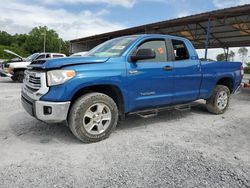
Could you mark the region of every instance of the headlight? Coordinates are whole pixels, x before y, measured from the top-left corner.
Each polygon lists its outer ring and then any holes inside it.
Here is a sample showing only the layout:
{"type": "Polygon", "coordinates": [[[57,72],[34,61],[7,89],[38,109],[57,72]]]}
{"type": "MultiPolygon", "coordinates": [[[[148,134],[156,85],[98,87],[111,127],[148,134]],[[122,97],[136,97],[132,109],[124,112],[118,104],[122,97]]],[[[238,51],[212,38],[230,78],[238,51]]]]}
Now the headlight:
{"type": "Polygon", "coordinates": [[[13,70],[15,70],[11,67],[6,68],[7,71],[5,71],[11,74],[13,74],[13,70]]]}
{"type": "Polygon", "coordinates": [[[47,78],[48,86],[52,86],[62,84],[68,80],[69,80],[75,76],[76,75],[75,71],[71,70],[51,70],[53,71],[48,71],[47,74],[47,78]]]}

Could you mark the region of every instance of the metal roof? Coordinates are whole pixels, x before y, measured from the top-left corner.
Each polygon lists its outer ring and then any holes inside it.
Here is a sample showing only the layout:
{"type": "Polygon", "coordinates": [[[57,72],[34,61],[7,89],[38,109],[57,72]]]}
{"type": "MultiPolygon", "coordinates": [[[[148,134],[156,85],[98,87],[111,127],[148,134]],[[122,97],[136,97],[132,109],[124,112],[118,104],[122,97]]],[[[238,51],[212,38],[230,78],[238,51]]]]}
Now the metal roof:
{"type": "Polygon", "coordinates": [[[189,16],[185,17],[148,24],[117,31],[96,35],[78,39],[72,40],[70,42],[73,49],[74,45],[83,50],[88,50],[101,43],[109,39],[110,39],[126,35],[137,34],[148,34],[152,33],[157,34],[166,34],[179,36],[188,38],[193,44],[195,48],[200,49],[205,48],[208,27],[210,24],[210,30],[208,48],[221,48],[246,46],[250,46],[250,4],[240,6],[217,10],[213,11],[189,16]]]}

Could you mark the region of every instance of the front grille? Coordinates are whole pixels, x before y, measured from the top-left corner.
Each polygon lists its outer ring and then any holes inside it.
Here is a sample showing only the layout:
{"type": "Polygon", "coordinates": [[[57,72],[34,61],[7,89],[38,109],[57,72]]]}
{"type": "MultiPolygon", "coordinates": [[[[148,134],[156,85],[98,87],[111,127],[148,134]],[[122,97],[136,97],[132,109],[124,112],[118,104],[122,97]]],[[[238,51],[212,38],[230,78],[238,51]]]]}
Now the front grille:
{"type": "Polygon", "coordinates": [[[41,78],[39,73],[30,71],[25,71],[25,80],[24,78],[25,85],[31,92],[35,92],[39,90],[41,87],[41,78]]]}
{"type": "Polygon", "coordinates": [[[41,96],[42,96],[48,92],[49,90],[46,83],[46,73],[42,71],[33,70],[31,69],[27,69],[25,72],[24,84],[23,85],[22,89],[22,93],[26,95],[31,99],[35,100],[39,100],[41,96]]]}

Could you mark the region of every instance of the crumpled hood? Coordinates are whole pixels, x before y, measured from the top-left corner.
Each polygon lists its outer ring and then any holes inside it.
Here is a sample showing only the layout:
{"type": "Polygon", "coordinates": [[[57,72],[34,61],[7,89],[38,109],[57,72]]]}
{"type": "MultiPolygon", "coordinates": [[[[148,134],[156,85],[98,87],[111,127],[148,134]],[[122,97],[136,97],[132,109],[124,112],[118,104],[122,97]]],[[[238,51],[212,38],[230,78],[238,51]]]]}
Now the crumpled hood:
{"type": "Polygon", "coordinates": [[[6,49],[4,49],[4,52],[11,54],[21,59],[22,61],[23,59],[23,57],[15,53],[10,50],[6,49]]]}
{"type": "Polygon", "coordinates": [[[10,68],[17,68],[15,69],[20,68],[25,68],[29,65],[30,65],[31,62],[29,61],[25,62],[27,61],[24,61],[20,62],[14,62],[8,63],[10,68]]]}
{"type": "Polygon", "coordinates": [[[47,59],[35,61],[28,67],[36,68],[47,69],[54,69],[63,67],[68,66],[82,64],[102,63],[106,62],[109,58],[110,57],[67,57],[63,58],[59,58],[51,59],[45,60],[47,59]]]}

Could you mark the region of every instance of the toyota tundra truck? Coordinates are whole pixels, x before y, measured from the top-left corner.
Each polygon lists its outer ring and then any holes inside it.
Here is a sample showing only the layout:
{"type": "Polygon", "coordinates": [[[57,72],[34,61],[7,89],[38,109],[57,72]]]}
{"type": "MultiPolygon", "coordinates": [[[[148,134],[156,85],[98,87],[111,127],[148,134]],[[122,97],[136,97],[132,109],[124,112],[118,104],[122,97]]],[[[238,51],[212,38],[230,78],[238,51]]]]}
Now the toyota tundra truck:
{"type": "Polygon", "coordinates": [[[147,35],[134,35],[117,38],[104,42],[93,49],[84,57],[70,57],[66,58],[42,60],[34,61],[25,72],[25,77],[22,89],[22,104],[25,110],[31,115],[44,122],[51,123],[66,122],[73,134],[80,140],[84,142],[96,142],[107,138],[116,127],[118,120],[124,120],[127,114],[136,114],[146,117],[156,114],[159,110],[167,108],[173,108],[187,105],[191,102],[200,99],[205,99],[207,110],[214,114],[221,114],[225,112],[229,105],[230,95],[236,92],[240,86],[243,74],[243,68],[241,62],[212,62],[200,61],[196,52],[190,41],[184,38],[166,35],[161,35],[149,34],[147,35]]]}

